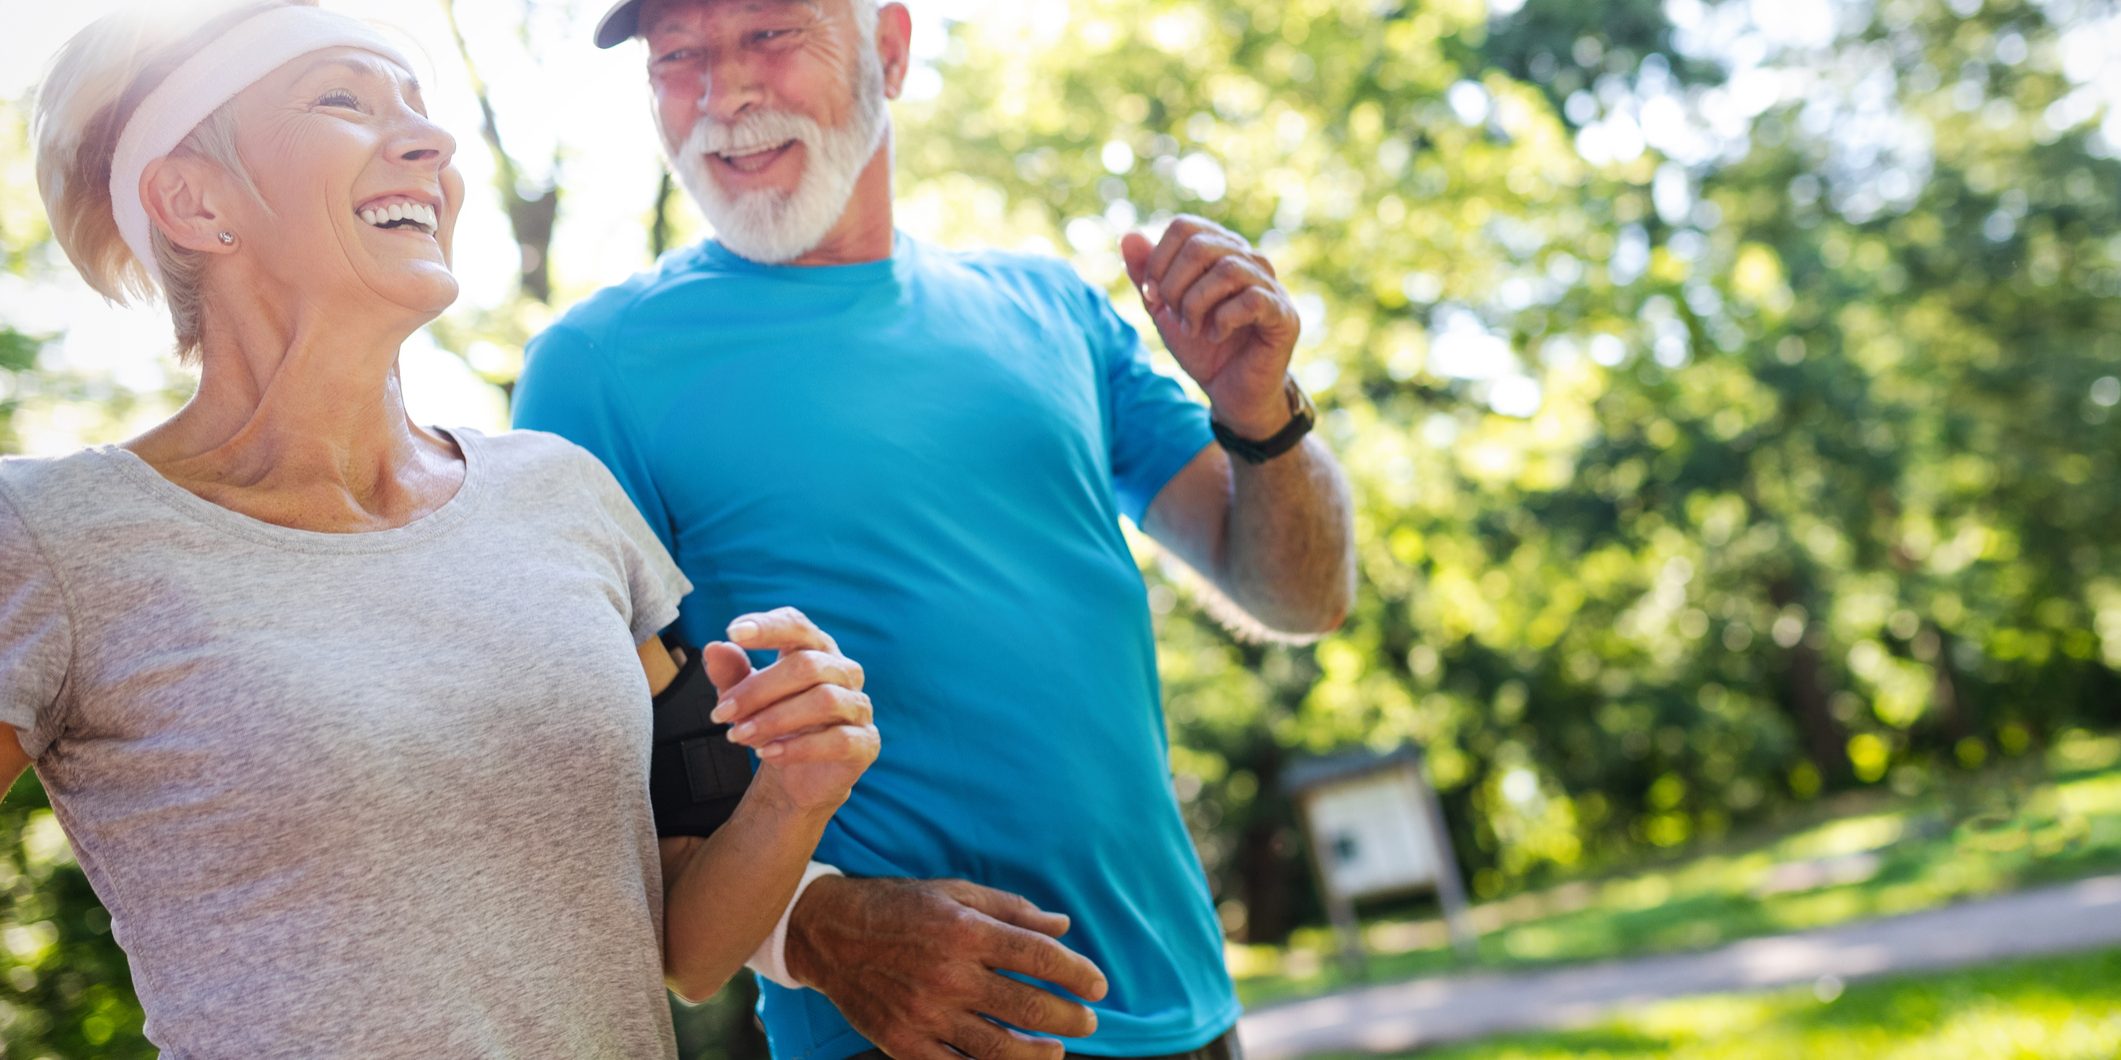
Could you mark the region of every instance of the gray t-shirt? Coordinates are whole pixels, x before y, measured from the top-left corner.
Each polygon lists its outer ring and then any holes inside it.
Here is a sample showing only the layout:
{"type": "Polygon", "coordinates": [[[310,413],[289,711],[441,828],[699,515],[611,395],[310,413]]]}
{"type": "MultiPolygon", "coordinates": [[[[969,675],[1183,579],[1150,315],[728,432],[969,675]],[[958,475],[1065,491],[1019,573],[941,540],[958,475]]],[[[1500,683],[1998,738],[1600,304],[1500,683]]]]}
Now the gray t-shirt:
{"type": "Polygon", "coordinates": [[[609,473],[587,452],[550,434],[453,431],[468,465],[456,497],[402,529],[331,535],[268,525],[212,504],[176,486],[128,451],[110,446],[52,460],[0,460],[0,722],[15,727],[131,962],[149,1037],[170,1057],[674,1057],[661,969],[661,872],[647,794],[651,701],[634,649],[673,619],[687,583],[609,473]]]}

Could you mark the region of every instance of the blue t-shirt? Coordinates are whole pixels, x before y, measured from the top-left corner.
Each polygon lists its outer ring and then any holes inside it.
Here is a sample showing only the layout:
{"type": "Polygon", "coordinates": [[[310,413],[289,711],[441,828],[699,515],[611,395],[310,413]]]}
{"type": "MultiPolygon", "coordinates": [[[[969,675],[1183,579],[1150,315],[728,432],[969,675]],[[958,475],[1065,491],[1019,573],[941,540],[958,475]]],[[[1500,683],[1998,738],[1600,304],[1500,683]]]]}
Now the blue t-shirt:
{"type": "MultiPolygon", "coordinates": [[[[1230,1027],[1239,1015],[1206,882],[1176,805],[1145,589],[1120,527],[1121,515],[1138,522],[1163,485],[1212,440],[1205,409],[1150,366],[1142,342],[1102,295],[1058,261],[1014,254],[942,252],[899,234],[890,260],[825,268],[759,266],[711,242],[668,255],[652,270],[583,301],[531,344],[516,397],[516,425],[566,435],[604,459],[697,588],[681,603],[680,632],[693,645],[716,639],[736,614],[786,605],[804,610],[865,668],[883,751],[824,835],[817,858],[856,876],[957,877],[1011,891],[1074,920],[1064,942],[1096,963],[1110,981],[1095,1037],[1069,1043],[1082,1053],[1135,1057],[1193,1050],[1230,1027]]],[[[819,993],[762,983],[761,1014],[779,1060],[835,1060],[869,1048],[819,993]]]]}

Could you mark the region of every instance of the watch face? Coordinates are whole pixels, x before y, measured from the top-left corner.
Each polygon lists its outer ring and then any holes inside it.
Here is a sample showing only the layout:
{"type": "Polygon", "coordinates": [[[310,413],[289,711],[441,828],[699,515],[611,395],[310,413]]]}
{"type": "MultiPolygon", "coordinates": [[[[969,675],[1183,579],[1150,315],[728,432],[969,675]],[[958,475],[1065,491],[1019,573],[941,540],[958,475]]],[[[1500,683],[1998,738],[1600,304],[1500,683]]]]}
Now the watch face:
{"type": "Polygon", "coordinates": [[[1293,417],[1309,422],[1315,418],[1315,406],[1307,394],[1292,378],[1287,384],[1293,417]]]}

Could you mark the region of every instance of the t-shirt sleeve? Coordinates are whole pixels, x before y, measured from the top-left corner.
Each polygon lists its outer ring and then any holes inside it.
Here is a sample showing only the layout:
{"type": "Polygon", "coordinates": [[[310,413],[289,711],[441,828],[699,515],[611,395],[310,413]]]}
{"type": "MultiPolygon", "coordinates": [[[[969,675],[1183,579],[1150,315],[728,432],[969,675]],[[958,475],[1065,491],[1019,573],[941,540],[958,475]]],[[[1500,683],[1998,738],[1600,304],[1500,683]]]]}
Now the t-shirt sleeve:
{"type": "Polygon", "coordinates": [[[675,534],[651,471],[650,452],[639,440],[640,425],[634,421],[625,391],[618,385],[604,352],[582,331],[561,323],[536,336],[526,349],[525,367],[514,391],[513,424],[516,428],[546,431],[570,440],[596,456],[627,495],[664,552],[675,553],[675,534]]]}
{"type": "Polygon", "coordinates": [[[1176,379],[1155,369],[1138,331],[1120,316],[1104,294],[1078,281],[1085,298],[1086,330],[1103,377],[1100,390],[1114,487],[1122,513],[1139,526],[1152,502],[1172,477],[1213,441],[1207,408],[1189,396],[1176,379]]]}
{"type": "Polygon", "coordinates": [[[73,652],[72,621],[57,573],[14,498],[0,484],[0,722],[17,728],[23,751],[33,758],[39,757],[57,735],[59,707],[73,652]]]}
{"type": "Polygon", "coordinates": [[[626,577],[631,610],[628,620],[636,645],[644,643],[677,619],[680,601],[692,590],[690,583],[611,473],[594,459],[583,458],[584,471],[596,502],[615,531],[619,558],[626,577]]]}

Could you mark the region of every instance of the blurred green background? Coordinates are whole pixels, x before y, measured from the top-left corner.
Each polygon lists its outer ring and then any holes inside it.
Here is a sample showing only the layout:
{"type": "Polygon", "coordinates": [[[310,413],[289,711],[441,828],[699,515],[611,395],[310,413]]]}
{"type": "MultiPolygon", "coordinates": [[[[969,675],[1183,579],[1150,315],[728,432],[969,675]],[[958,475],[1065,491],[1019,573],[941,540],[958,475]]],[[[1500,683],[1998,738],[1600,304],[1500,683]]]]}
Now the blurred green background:
{"type": "MultiPolygon", "coordinates": [[[[1424,746],[1494,963],[1609,956],[1884,913],[2121,864],[2121,483],[2121,5],[2101,0],[1424,0],[1052,0],[1036,5],[915,3],[928,37],[916,92],[896,110],[902,226],[943,243],[1043,248],[1069,258],[1139,322],[1116,252],[1120,232],[1192,211],[1239,230],[1271,252],[1307,319],[1296,368],[1356,486],[1363,592],[1346,629],[1314,646],[1250,644],[1225,633],[1146,546],[1179,787],[1250,997],[1281,997],[1333,987],[1320,904],[1280,776],[1298,756],[1358,744],[1424,746]],[[1818,852],[1887,851],[1894,864],[1826,910],[1776,910],[1742,874],[1818,852]],[[1934,870],[1947,882],[1889,901],[1874,892],[1934,870]],[[1529,943],[1508,934],[1546,915],[1580,917],[1529,943]]],[[[424,340],[460,409],[498,418],[524,339],[574,299],[704,231],[640,139],[617,177],[606,146],[574,143],[548,97],[559,64],[599,6],[546,0],[404,0],[390,15],[461,29],[428,38],[434,65],[496,114],[485,130],[469,102],[453,111],[476,199],[460,239],[503,249],[424,340]]],[[[46,452],[124,437],[181,402],[188,381],[153,339],[114,354],[115,324],[81,342],[79,284],[50,240],[28,163],[26,91],[0,111],[0,452],[46,452]]],[[[0,1056],[147,1056],[120,952],[32,779],[0,805],[0,1056]]],[[[679,1019],[693,1056],[744,1056],[759,1048],[738,988],[679,1019]]],[[[1417,934],[1379,974],[1451,967],[1438,940],[1417,934]]],[[[596,67],[640,130],[637,70],[596,67]]],[[[1592,1047],[1618,1031],[1523,1046],[1530,1056],[1592,1047]]],[[[1421,920],[1419,904],[1373,910],[1384,929],[1421,920]]],[[[2111,981],[2111,957],[2066,972],[2111,981]]]]}

